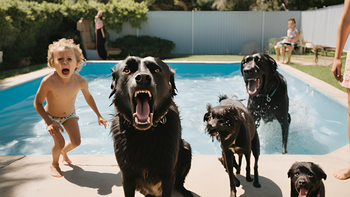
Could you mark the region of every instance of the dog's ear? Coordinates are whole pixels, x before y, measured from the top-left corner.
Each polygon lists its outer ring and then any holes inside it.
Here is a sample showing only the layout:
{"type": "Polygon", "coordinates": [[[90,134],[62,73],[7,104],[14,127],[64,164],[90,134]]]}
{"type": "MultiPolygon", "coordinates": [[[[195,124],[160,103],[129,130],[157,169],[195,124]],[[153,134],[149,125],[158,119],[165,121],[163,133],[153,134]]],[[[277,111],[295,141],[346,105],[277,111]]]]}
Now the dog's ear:
{"type": "Polygon", "coordinates": [[[243,66],[246,62],[246,57],[248,56],[243,57],[243,58],[241,62],[241,66],[240,68],[242,75],[243,73],[243,66]]]}
{"type": "Polygon", "coordinates": [[[206,112],[203,118],[203,122],[205,122],[209,120],[210,114],[208,111],[207,114],[206,112]]]}
{"type": "Polygon", "coordinates": [[[175,74],[175,70],[170,68],[169,66],[170,70],[170,83],[172,87],[172,96],[178,95],[176,93],[177,89],[175,85],[175,76],[174,78],[175,74]]]}
{"type": "Polygon", "coordinates": [[[115,68],[119,65],[114,66],[111,70],[112,70],[112,75],[113,79],[111,84],[111,88],[112,90],[109,96],[110,99],[113,95],[114,95],[116,91],[116,87],[118,79],[117,69],[115,68]]]}
{"type": "Polygon", "coordinates": [[[275,60],[270,56],[266,54],[265,55],[268,59],[269,62],[270,60],[272,72],[275,73],[277,70],[277,64],[275,60]]]}
{"type": "Polygon", "coordinates": [[[211,108],[212,107],[211,104],[208,103],[207,106],[207,111],[209,112],[205,113],[205,114],[203,118],[203,122],[208,121],[210,116],[211,108]]]}
{"type": "Polygon", "coordinates": [[[318,165],[311,162],[311,163],[313,170],[314,171],[318,173],[320,177],[324,179],[325,181],[327,177],[327,176],[325,172],[324,173],[323,169],[318,166],[318,165]]]}
{"type": "Polygon", "coordinates": [[[288,171],[287,176],[288,174],[288,178],[291,178],[293,176],[294,172],[293,167],[291,167],[288,171]]]}

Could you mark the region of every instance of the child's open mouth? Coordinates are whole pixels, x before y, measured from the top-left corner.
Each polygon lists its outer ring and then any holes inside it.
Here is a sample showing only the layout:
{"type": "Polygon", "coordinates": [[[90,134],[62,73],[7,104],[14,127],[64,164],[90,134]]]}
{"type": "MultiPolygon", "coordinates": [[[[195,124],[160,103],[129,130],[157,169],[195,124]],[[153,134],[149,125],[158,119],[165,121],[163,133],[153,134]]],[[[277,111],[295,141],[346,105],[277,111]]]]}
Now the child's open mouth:
{"type": "Polygon", "coordinates": [[[70,71],[68,71],[70,70],[66,68],[62,70],[62,74],[64,75],[68,75],[70,71]]]}

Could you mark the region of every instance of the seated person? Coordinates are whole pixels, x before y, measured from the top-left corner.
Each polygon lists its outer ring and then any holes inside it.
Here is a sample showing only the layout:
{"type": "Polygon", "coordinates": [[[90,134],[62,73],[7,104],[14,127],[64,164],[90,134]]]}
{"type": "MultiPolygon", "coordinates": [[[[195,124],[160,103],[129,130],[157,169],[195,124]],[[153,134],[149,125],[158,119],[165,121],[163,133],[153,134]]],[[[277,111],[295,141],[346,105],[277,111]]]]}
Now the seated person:
{"type": "Polygon", "coordinates": [[[281,41],[277,43],[275,47],[275,51],[277,56],[277,61],[279,61],[279,58],[280,48],[282,48],[282,54],[283,58],[282,63],[285,63],[285,48],[288,48],[288,62],[286,63],[290,63],[291,54],[293,49],[297,48],[297,44],[299,37],[299,33],[297,29],[296,28],[296,23],[294,18],[291,18],[288,20],[288,24],[287,37],[281,41]]]}

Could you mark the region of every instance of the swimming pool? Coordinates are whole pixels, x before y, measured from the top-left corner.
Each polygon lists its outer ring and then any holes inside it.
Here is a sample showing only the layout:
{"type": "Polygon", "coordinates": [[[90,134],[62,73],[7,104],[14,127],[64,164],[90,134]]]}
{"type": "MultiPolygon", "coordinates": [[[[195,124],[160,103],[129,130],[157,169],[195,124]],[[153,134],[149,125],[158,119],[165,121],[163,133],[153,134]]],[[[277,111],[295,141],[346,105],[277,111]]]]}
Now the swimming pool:
{"type": "MultiPolygon", "coordinates": [[[[237,95],[239,99],[246,99],[242,102],[246,105],[248,97],[240,71],[240,63],[189,63],[167,62],[172,68],[176,69],[175,81],[178,91],[175,101],[179,107],[183,132],[182,137],[191,144],[193,153],[198,155],[221,154],[220,142],[213,142],[210,136],[206,134],[203,116],[206,111],[206,104],[218,105],[218,94],[237,95]]],[[[288,145],[288,154],[327,154],[348,144],[346,119],[347,115],[347,107],[336,100],[328,96],[279,68],[279,70],[287,79],[290,102],[290,113],[292,120],[290,127],[288,145]]],[[[0,155],[42,155],[50,154],[53,141],[46,129],[44,122],[34,109],[33,102],[36,92],[42,78],[41,78],[0,91],[0,155]]],[[[82,139],[81,145],[69,153],[77,155],[83,154],[102,155],[114,154],[112,140],[108,129],[98,125],[95,114],[86,103],[81,93],[79,92],[76,103],[76,111],[80,118],[79,122],[82,139]]],[[[94,97],[102,116],[110,121],[114,112],[113,106],[109,106],[111,101],[108,97],[110,93],[111,69],[117,62],[88,62],[80,72],[89,82],[90,91],[94,97]]],[[[279,122],[275,121],[268,123],[262,122],[258,130],[261,147],[261,154],[281,154],[282,138],[279,122]]],[[[65,132],[65,139],[69,139],[65,132]]]]}

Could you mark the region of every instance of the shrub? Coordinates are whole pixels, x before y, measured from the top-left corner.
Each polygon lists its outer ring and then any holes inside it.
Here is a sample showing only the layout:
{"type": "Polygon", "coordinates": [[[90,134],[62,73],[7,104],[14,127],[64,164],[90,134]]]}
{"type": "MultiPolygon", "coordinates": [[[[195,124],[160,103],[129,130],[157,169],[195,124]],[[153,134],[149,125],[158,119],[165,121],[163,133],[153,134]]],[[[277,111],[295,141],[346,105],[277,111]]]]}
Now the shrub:
{"type": "Polygon", "coordinates": [[[4,70],[24,66],[31,62],[32,64],[45,63],[47,54],[48,45],[61,38],[74,39],[75,43],[81,43],[80,35],[76,28],[77,21],[82,17],[86,18],[87,20],[94,21],[94,17],[99,9],[104,10],[105,16],[105,28],[114,30],[118,32],[122,31],[122,26],[124,22],[130,23],[132,27],[141,28],[141,23],[147,20],[147,7],[145,3],[138,3],[128,0],[115,0],[105,4],[92,1],[87,2],[83,0],[80,0],[74,5],[64,3],[64,4],[49,3],[44,1],[40,4],[36,2],[17,0],[0,0],[0,50],[3,51],[3,62],[0,66],[0,70],[4,70]]]}
{"type": "Polygon", "coordinates": [[[128,55],[132,56],[136,56],[143,57],[150,56],[162,58],[168,57],[171,53],[171,51],[175,48],[175,44],[171,41],[163,39],[157,37],[143,36],[135,37],[137,36],[127,35],[127,36],[120,38],[116,39],[113,43],[112,41],[112,47],[116,47],[121,49],[122,53],[118,56],[124,58],[128,56],[128,55]]]}

